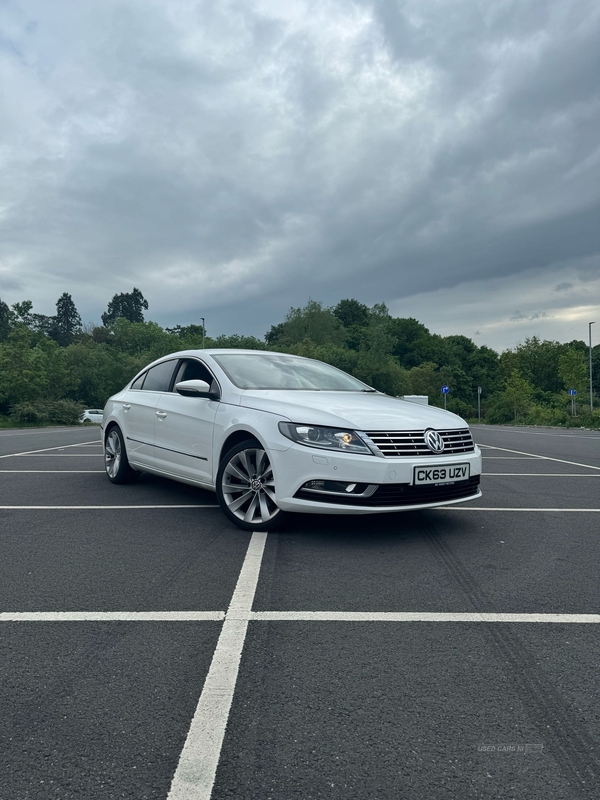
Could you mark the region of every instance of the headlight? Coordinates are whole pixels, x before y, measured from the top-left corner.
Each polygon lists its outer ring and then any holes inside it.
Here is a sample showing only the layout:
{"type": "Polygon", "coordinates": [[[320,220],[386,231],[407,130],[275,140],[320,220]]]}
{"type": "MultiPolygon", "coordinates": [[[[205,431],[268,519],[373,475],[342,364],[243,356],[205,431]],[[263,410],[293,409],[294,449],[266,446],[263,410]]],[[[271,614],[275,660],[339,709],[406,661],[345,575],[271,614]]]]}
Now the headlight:
{"type": "Polygon", "coordinates": [[[352,430],[317,426],[280,422],[279,429],[282,434],[293,441],[310,447],[369,455],[373,455],[372,451],[358,434],[352,430]]]}

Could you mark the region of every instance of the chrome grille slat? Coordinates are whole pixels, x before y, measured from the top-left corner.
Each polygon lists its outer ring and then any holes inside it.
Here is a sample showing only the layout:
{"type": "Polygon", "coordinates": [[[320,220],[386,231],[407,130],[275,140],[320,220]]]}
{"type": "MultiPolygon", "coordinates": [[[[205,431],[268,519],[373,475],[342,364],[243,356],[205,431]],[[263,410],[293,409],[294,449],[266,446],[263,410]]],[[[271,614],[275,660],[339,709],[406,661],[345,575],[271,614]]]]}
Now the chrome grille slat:
{"type": "MultiPolygon", "coordinates": [[[[365,431],[367,435],[385,457],[412,456],[440,456],[431,451],[427,446],[424,439],[424,429],[414,431],[365,431]]],[[[445,447],[441,455],[474,452],[474,445],[471,433],[469,429],[438,430],[443,439],[445,447]]]]}

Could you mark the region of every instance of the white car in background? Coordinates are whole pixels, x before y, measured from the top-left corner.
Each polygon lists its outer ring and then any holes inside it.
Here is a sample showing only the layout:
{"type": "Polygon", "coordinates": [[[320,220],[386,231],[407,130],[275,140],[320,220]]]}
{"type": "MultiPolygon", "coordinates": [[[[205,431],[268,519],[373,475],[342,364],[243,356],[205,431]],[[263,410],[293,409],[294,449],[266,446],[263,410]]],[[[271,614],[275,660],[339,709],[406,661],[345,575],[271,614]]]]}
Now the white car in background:
{"type": "Polygon", "coordinates": [[[79,423],[82,424],[87,423],[101,424],[103,420],[103,409],[87,409],[79,416],[79,423]]]}
{"type": "Polygon", "coordinates": [[[342,371],[316,360],[267,351],[213,349],[178,352],[153,362],[107,402],[104,410],[103,433],[106,473],[113,484],[134,481],[141,472],[152,473],[215,491],[223,512],[234,523],[245,530],[265,530],[276,526],[287,512],[331,514],[361,514],[420,509],[463,502],[480,497],[481,454],[462,418],[437,408],[421,406],[382,394],[342,371]]]}

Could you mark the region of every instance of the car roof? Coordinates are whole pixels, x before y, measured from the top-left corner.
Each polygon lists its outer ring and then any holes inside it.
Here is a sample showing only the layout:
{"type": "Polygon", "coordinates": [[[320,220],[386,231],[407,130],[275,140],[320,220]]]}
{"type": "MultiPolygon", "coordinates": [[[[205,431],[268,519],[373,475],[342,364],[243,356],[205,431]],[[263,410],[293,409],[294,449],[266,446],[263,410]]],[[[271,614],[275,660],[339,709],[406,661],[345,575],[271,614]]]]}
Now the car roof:
{"type": "Polygon", "coordinates": [[[209,355],[226,354],[262,354],[283,356],[302,357],[292,354],[275,351],[261,350],[254,349],[220,348],[206,348],[204,349],[199,349],[180,351],[169,355],[181,355],[185,354],[194,355],[200,355],[205,354],[209,355]]]}

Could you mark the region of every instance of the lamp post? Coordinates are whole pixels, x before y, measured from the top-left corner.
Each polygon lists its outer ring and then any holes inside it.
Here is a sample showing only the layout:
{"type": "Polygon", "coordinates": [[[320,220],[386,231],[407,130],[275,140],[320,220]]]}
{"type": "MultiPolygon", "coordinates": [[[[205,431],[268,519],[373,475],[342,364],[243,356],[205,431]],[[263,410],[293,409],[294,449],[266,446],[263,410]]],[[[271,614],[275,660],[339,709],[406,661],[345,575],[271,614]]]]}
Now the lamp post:
{"type": "Polygon", "coordinates": [[[203,320],[202,321],[202,349],[205,349],[205,318],[203,317],[199,319],[203,320]]]}
{"type": "Polygon", "coordinates": [[[590,410],[593,414],[593,398],[592,375],[592,326],[596,322],[589,322],[589,370],[590,392],[590,410]]]}

